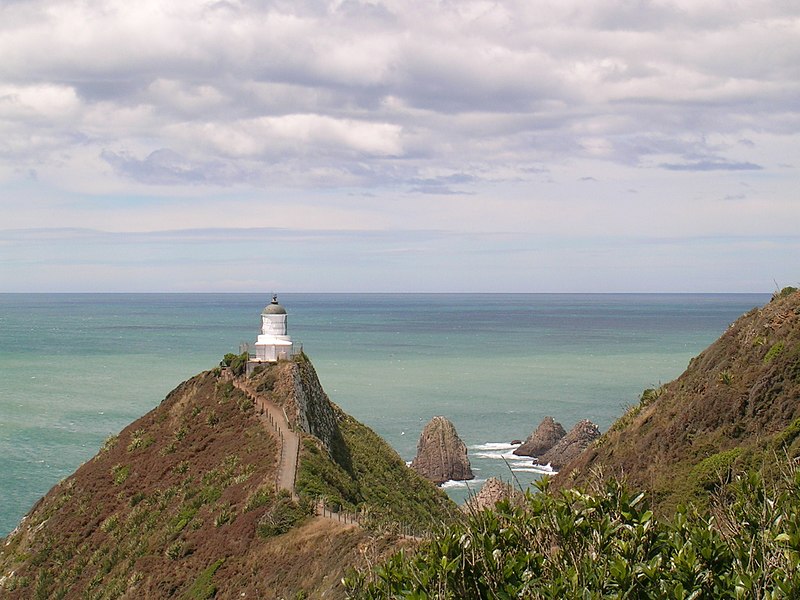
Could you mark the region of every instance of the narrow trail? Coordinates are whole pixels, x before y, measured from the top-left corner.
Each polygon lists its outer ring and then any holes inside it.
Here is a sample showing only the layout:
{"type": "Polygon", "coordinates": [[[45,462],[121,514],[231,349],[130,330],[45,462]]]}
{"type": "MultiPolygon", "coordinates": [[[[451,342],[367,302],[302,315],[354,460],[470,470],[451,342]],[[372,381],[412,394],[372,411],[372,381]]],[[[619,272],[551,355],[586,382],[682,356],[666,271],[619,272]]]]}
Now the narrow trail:
{"type": "MultiPolygon", "coordinates": [[[[284,409],[264,396],[258,393],[246,382],[234,376],[228,372],[225,376],[233,385],[253,401],[258,417],[267,430],[276,435],[279,445],[280,455],[276,480],[276,489],[289,491],[294,499],[298,499],[295,489],[296,478],[299,456],[300,437],[291,427],[284,409]]],[[[314,512],[317,517],[334,521],[344,526],[362,527],[358,516],[342,511],[333,511],[326,507],[323,501],[317,501],[314,507],[314,512]]],[[[398,534],[403,538],[419,541],[423,539],[402,531],[398,534]]]]}
{"type": "Polygon", "coordinates": [[[279,442],[280,454],[276,484],[277,490],[287,490],[296,498],[295,485],[298,461],[300,441],[300,436],[292,430],[284,410],[279,406],[254,390],[245,382],[231,376],[230,380],[234,386],[245,394],[253,401],[259,417],[264,425],[276,434],[279,442]]]}

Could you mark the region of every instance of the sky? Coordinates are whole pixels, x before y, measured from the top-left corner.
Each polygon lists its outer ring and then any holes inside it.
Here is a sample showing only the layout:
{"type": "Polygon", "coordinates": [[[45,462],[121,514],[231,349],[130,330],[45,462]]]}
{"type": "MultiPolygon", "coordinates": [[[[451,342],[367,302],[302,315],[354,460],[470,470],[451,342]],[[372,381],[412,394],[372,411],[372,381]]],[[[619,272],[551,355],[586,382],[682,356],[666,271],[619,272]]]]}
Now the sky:
{"type": "Polygon", "coordinates": [[[800,4],[795,0],[525,0],[504,2],[412,0],[363,1],[175,0],[2,0],[0,15],[0,292],[98,291],[407,292],[764,292],[800,282],[800,4]]]}

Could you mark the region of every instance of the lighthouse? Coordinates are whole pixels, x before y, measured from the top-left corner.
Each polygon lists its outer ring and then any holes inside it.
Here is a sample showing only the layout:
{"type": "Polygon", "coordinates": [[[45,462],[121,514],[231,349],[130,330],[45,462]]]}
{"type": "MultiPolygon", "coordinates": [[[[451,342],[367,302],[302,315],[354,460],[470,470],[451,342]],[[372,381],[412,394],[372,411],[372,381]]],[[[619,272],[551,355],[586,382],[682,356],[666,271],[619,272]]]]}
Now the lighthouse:
{"type": "Polygon", "coordinates": [[[287,359],[292,356],[293,344],[290,337],[287,333],[287,311],[278,303],[277,295],[273,295],[271,303],[266,306],[261,313],[261,332],[255,343],[255,358],[250,362],[276,362],[280,360],[287,359]]]}

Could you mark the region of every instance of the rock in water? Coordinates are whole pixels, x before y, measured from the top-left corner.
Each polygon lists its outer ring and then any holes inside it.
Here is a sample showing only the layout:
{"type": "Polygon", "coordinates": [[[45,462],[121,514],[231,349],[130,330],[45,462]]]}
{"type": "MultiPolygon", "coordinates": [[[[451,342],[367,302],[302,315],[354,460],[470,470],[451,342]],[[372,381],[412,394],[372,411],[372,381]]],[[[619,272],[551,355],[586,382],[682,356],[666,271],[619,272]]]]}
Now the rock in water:
{"type": "Polygon", "coordinates": [[[521,446],[514,450],[515,455],[536,457],[540,456],[549,450],[567,434],[560,423],[554,421],[553,417],[547,416],[542,421],[536,429],[530,435],[521,446]]]}
{"type": "Polygon", "coordinates": [[[584,419],[579,422],[557,443],[553,447],[538,458],[538,462],[542,464],[550,464],[552,468],[557,470],[564,466],[579,455],[596,439],[600,436],[599,428],[595,424],[588,420],[584,419]]]}
{"type": "Polygon", "coordinates": [[[459,437],[453,424],[443,416],[436,416],[426,425],[421,434],[417,447],[417,454],[410,467],[427,479],[437,484],[450,480],[470,480],[474,478],[468,458],[466,445],[459,437]]]}
{"type": "Polygon", "coordinates": [[[522,493],[514,489],[512,485],[501,480],[495,477],[490,477],[484,484],[476,495],[469,498],[461,508],[466,513],[478,512],[487,508],[493,508],[496,504],[502,500],[508,500],[513,503],[521,503],[524,497],[522,493]]]}

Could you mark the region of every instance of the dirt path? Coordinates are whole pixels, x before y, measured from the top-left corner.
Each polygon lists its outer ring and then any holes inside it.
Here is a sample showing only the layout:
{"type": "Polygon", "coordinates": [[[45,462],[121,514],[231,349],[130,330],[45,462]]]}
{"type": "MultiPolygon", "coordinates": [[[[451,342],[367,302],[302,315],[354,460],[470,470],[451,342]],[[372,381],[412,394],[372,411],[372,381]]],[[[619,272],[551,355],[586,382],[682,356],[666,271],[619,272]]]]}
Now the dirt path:
{"type": "Polygon", "coordinates": [[[276,484],[278,489],[289,490],[295,497],[295,486],[300,439],[299,435],[292,430],[289,424],[284,410],[280,407],[255,391],[244,382],[236,378],[231,378],[233,385],[253,400],[257,412],[261,421],[279,437],[280,455],[276,484]]]}
{"type": "MultiPolygon", "coordinates": [[[[274,433],[279,440],[280,454],[276,484],[278,490],[287,490],[291,493],[293,498],[297,499],[295,488],[296,477],[299,455],[300,436],[291,429],[285,411],[279,406],[254,390],[248,383],[230,375],[226,375],[229,381],[253,401],[259,418],[267,429],[274,433]]],[[[317,517],[331,520],[345,526],[361,526],[358,517],[342,511],[333,512],[320,501],[316,503],[314,512],[317,517]]],[[[422,539],[402,531],[398,534],[404,538],[418,541],[422,539]]]]}

